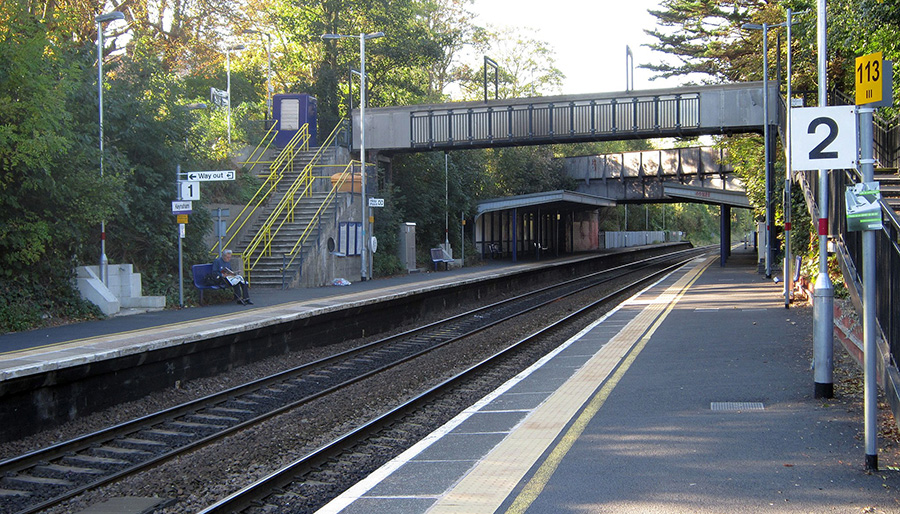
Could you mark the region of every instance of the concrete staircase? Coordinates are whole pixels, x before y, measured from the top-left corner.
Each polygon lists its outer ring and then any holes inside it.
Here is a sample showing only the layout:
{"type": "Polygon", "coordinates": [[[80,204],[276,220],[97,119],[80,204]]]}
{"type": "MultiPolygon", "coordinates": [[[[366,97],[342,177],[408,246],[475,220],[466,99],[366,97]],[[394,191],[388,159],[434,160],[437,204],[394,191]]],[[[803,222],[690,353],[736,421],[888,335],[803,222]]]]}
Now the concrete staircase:
{"type": "MultiPolygon", "coordinates": [[[[283,275],[281,270],[285,263],[283,254],[290,251],[313,220],[315,214],[325,200],[331,185],[330,180],[319,178],[314,181],[311,195],[296,199],[293,222],[289,221],[284,223],[272,241],[270,255],[261,257],[249,273],[245,273],[253,287],[283,287],[283,275]]],[[[252,224],[247,236],[234,245],[235,252],[243,255],[253,236],[257,234],[265,222],[284,197],[287,191],[296,180],[315,154],[315,149],[297,153],[294,159],[292,170],[286,172],[268,201],[264,205],[256,223],[252,224]]],[[[305,242],[300,251],[305,254],[318,242],[320,223],[316,222],[310,229],[305,242]]],[[[287,274],[288,284],[300,267],[300,257],[296,257],[291,265],[291,269],[287,274]]],[[[334,215],[334,209],[332,205],[320,214],[322,221],[330,221],[334,215]]],[[[327,168],[322,168],[319,172],[323,176],[331,176],[327,168]]],[[[257,254],[250,259],[251,264],[257,260],[258,253],[262,248],[261,244],[257,249],[257,254]]],[[[328,161],[330,156],[321,156],[321,161],[328,161]]],[[[280,220],[273,225],[273,231],[277,229],[280,220]]],[[[260,176],[268,176],[268,170],[260,176]]]]}

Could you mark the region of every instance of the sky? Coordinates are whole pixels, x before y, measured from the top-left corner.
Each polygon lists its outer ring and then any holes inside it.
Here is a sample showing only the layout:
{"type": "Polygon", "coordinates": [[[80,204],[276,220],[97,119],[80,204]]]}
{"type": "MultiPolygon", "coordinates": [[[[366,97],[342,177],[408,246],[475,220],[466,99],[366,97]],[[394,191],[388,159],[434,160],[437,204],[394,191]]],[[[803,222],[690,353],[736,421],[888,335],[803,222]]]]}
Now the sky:
{"type": "Polygon", "coordinates": [[[656,53],[641,45],[655,41],[643,31],[654,28],[656,19],[646,10],[659,8],[659,0],[475,0],[470,10],[478,15],[475,23],[481,25],[527,27],[538,31],[533,37],[547,42],[556,52],[556,67],[566,75],[562,90],[562,94],[574,94],[622,91],[626,89],[626,44],[631,48],[635,63],[633,84],[636,90],[678,86],[683,81],[676,78],[666,80],[658,79],[651,82],[652,71],[638,68],[639,64],[662,61],[665,54],[656,53]]]}

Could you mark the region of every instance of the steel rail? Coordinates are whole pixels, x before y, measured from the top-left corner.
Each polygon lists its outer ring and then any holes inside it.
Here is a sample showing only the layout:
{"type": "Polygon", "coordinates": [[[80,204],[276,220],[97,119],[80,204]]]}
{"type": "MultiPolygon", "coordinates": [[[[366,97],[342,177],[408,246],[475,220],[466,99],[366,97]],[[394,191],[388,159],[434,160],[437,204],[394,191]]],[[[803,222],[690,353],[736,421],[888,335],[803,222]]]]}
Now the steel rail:
{"type": "Polygon", "coordinates": [[[690,249],[639,260],[610,268],[535,290],[382,339],[269,376],[145,416],[62,443],[0,462],[0,476],[10,476],[38,465],[57,460],[62,456],[87,450],[102,444],[147,430],[159,425],[192,415],[196,415],[237,397],[254,393],[299,377],[306,373],[322,370],[335,363],[344,362],[365,353],[432,332],[441,332],[440,336],[431,336],[432,342],[424,348],[336,384],[264,412],[248,419],[127,467],[71,489],[18,512],[18,514],[30,514],[49,508],[86,491],[111,483],[221,439],[227,436],[327,395],[426,354],[455,341],[527,313],[546,305],[620,277],[616,272],[649,266],[677,255],[692,255],[704,250],[690,249]],[[474,328],[464,327],[465,323],[482,314],[572,285],[579,287],[493,320],[486,320],[474,328]]]}
{"type": "Polygon", "coordinates": [[[282,490],[298,477],[316,469],[361,442],[372,437],[386,427],[393,425],[422,406],[435,400],[474,376],[494,366],[503,359],[550,331],[570,322],[619,296],[656,278],[672,272],[693,260],[692,256],[648,275],[615,290],[510,345],[502,350],[385,413],[358,427],[297,460],[202,510],[197,514],[229,514],[242,512],[251,507],[257,507],[265,498],[282,490]]]}

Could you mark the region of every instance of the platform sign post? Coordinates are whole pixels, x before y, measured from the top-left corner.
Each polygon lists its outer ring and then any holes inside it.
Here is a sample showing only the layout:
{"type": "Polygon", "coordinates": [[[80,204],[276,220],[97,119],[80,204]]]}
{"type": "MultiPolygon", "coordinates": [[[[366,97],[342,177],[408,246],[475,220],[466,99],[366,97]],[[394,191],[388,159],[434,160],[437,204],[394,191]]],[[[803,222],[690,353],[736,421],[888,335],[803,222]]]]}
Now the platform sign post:
{"type": "Polygon", "coordinates": [[[874,181],[874,111],[877,106],[892,105],[892,62],[883,60],[880,52],[856,58],[856,102],[859,106],[859,133],[861,182],[848,188],[845,194],[847,205],[848,229],[854,220],[853,228],[863,231],[862,238],[863,293],[864,411],[865,468],[869,471],[878,471],[877,438],[877,358],[875,309],[876,305],[876,247],[875,230],[881,230],[881,210],[879,184],[874,181]]]}
{"type": "Polygon", "coordinates": [[[819,268],[814,291],[814,317],[813,352],[814,398],[833,398],[833,309],[834,287],[828,275],[827,263],[828,213],[828,181],[827,170],[856,168],[858,158],[856,106],[820,107],[791,109],[791,166],[793,170],[819,170],[818,225],[819,247],[819,268]]]}

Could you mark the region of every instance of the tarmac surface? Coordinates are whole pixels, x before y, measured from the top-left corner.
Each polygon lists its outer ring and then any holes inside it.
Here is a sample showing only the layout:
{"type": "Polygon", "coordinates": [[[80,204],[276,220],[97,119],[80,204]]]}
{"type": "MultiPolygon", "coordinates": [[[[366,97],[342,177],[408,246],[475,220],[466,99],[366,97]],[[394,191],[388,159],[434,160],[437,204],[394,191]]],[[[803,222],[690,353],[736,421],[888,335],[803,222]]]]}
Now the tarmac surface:
{"type": "MultiPolygon", "coordinates": [[[[284,290],[268,288],[251,288],[250,294],[253,304],[246,306],[239,305],[232,301],[220,301],[231,296],[230,290],[205,292],[206,300],[213,299],[213,303],[205,305],[146,312],[120,314],[103,320],[95,320],[21,332],[0,334],[0,354],[31,348],[161,326],[254,310],[296,302],[306,302],[363,292],[373,292],[380,289],[424,286],[429,283],[439,284],[461,279],[479,271],[484,272],[514,271],[516,266],[504,261],[488,261],[485,265],[472,268],[460,268],[437,272],[418,272],[400,276],[356,282],[346,286],[325,286],[313,288],[297,288],[284,290]]],[[[186,296],[193,287],[192,282],[185,282],[184,289],[186,296]]]]}
{"type": "Polygon", "coordinates": [[[900,513],[900,469],[890,468],[866,474],[861,412],[838,400],[815,399],[810,361],[812,345],[811,307],[784,308],[781,287],[757,274],[754,254],[735,252],[723,269],[714,258],[680,277],[674,276],[641,294],[576,338],[545,363],[426,439],[426,443],[393,461],[324,509],[319,514],[512,513],[818,513],[900,513]]]}

